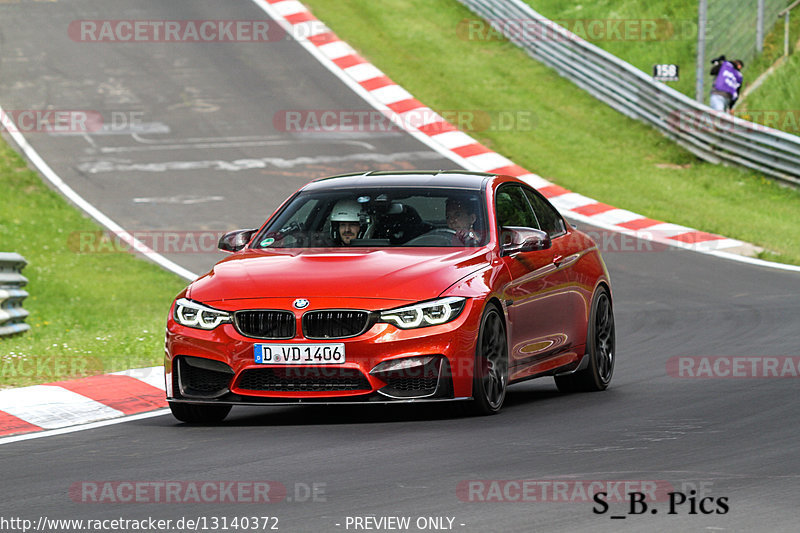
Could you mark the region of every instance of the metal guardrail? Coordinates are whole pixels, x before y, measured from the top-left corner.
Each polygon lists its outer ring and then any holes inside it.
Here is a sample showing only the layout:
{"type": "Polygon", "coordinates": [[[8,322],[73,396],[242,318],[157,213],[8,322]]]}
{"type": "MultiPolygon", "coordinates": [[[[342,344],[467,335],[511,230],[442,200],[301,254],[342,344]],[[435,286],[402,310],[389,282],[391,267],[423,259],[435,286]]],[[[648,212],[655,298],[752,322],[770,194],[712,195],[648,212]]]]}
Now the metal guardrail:
{"type": "Polygon", "coordinates": [[[27,261],[20,254],[0,252],[0,336],[5,336],[23,332],[30,329],[30,325],[23,322],[29,314],[22,306],[22,302],[29,294],[21,288],[29,282],[20,272],[27,265],[27,261]]]}
{"type": "Polygon", "coordinates": [[[800,137],[712,110],[672,88],[654,80],[631,65],[581,38],[542,16],[520,0],[458,0],[534,58],[553,68],[560,74],[608,105],[632,118],[648,123],[700,158],[713,163],[726,163],[751,168],[791,185],[800,186],[800,137]]]}

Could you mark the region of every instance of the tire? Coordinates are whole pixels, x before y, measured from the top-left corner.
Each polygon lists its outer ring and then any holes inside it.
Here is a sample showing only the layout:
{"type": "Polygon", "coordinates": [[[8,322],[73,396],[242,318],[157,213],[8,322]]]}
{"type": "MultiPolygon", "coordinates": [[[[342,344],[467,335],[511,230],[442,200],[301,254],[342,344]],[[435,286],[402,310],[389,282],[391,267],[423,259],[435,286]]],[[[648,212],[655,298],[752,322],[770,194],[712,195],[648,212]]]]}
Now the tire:
{"type": "Polygon", "coordinates": [[[555,380],[558,390],[563,393],[603,391],[607,388],[612,378],[615,360],[615,327],[612,303],[607,289],[600,287],[593,297],[586,342],[587,353],[589,357],[589,362],[587,368],[565,376],[556,376],[555,380]]]}
{"type": "Polygon", "coordinates": [[[174,417],[180,421],[192,424],[212,424],[220,422],[226,417],[233,406],[227,405],[216,405],[192,404],[169,402],[170,409],[174,417]]]}
{"type": "Polygon", "coordinates": [[[476,349],[475,364],[473,371],[473,397],[471,408],[472,414],[481,415],[488,415],[497,413],[501,408],[505,399],[508,379],[508,356],[506,332],[502,316],[495,306],[491,304],[482,316],[476,349]]]}

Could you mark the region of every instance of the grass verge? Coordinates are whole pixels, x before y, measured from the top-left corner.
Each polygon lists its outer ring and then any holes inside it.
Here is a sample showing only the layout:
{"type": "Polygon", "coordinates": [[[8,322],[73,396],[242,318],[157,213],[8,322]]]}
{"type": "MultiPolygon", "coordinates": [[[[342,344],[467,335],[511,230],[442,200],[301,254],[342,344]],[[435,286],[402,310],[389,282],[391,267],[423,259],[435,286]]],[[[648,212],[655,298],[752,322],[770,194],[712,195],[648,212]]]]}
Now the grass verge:
{"type": "Polygon", "coordinates": [[[81,233],[102,231],[100,227],[72,206],[60,195],[49,188],[4,141],[0,141],[0,250],[21,253],[29,263],[23,271],[29,282],[26,289],[30,295],[23,304],[30,313],[27,322],[33,327],[30,331],[0,340],[0,388],[22,386],[160,364],[163,360],[163,344],[166,315],[172,299],[186,284],[182,279],[146,261],[125,253],[76,253],[71,245],[81,233]]]}
{"type": "MultiPolygon", "coordinates": [[[[796,53],[792,55],[764,81],[762,85],[753,91],[736,111],[736,115],[742,118],[758,122],[794,135],[800,135],[800,81],[797,76],[800,71],[800,54],[796,53]]],[[[800,12],[794,16],[800,20],[800,12]]]]}
{"type": "Polygon", "coordinates": [[[563,186],[596,199],[655,218],[737,238],[766,248],[775,260],[800,265],[800,191],[783,187],[757,173],[703,162],[644,124],[631,120],[598,101],[506,41],[484,41],[463,39],[463,23],[475,16],[455,0],[305,0],[315,14],[380,69],[438,112],[492,111],[514,117],[526,117],[523,123],[492,123],[469,133],[481,142],[532,171],[563,186]]]}

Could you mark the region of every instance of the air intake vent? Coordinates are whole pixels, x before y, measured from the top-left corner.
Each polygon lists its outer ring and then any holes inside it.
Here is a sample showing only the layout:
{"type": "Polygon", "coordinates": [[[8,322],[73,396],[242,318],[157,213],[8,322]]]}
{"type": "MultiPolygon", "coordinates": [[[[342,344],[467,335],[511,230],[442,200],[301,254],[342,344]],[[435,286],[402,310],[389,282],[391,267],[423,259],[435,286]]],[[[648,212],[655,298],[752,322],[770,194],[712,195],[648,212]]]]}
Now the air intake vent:
{"type": "Polygon", "coordinates": [[[227,365],[221,362],[194,357],[182,356],[175,359],[176,376],[181,396],[202,398],[219,396],[227,392],[229,385],[234,374],[233,370],[227,365]]]}
{"type": "Polygon", "coordinates": [[[319,367],[312,368],[300,367],[287,367],[285,368],[269,368],[244,370],[239,380],[238,388],[245,390],[264,391],[308,392],[313,391],[349,391],[362,390],[369,391],[371,387],[367,379],[358,369],[319,367]]]}
{"type": "Polygon", "coordinates": [[[357,336],[366,331],[369,325],[369,313],[365,311],[339,310],[310,311],[304,315],[302,321],[304,337],[311,339],[339,339],[357,336]]]}
{"type": "Polygon", "coordinates": [[[265,339],[289,339],[295,337],[295,317],[293,313],[287,311],[271,310],[248,310],[246,311],[239,311],[234,313],[234,321],[236,329],[244,336],[265,339]]]}

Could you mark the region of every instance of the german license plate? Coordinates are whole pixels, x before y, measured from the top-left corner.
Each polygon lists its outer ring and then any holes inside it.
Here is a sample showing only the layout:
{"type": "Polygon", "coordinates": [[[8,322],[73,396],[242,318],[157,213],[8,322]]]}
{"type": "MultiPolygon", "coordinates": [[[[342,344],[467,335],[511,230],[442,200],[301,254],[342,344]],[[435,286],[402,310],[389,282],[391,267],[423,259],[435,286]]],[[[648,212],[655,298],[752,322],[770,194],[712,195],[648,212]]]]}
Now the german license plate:
{"type": "Polygon", "coordinates": [[[326,344],[254,344],[254,350],[255,364],[302,365],[331,364],[340,364],[345,363],[345,345],[341,343],[330,343],[326,344]]]}

